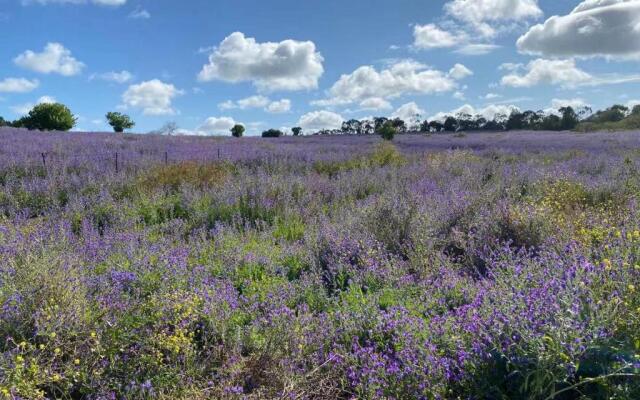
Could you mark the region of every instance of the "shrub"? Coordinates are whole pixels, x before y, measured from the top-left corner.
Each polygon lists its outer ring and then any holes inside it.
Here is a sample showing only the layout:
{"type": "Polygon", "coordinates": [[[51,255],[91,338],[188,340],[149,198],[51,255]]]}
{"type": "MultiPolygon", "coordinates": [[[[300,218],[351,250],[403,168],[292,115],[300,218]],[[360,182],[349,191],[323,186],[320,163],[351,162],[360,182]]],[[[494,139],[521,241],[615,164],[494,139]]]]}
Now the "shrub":
{"type": "Polygon", "coordinates": [[[31,130],[50,130],[67,131],[71,129],[76,125],[77,119],[65,105],[58,103],[43,103],[37,105],[31,110],[27,116],[22,118],[17,122],[20,127],[24,127],[31,130]]]}
{"type": "Polygon", "coordinates": [[[270,129],[262,132],[262,137],[265,138],[271,138],[280,137],[284,135],[285,134],[281,131],[276,129],[270,129]]]}
{"type": "Polygon", "coordinates": [[[242,137],[245,131],[245,127],[243,125],[237,124],[233,126],[230,131],[231,131],[232,136],[238,138],[242,137]]]}
{"type": "Polygon", "coordinates": [[[397,132],[397,128],[393,125],[393,122],[389,121],[388,121],[378,130],[378,134],[385,140],[392,141],[397,132]]]}
{"type": "Polygon", "coordinates": [[[106,114],[106,118],[110,126],[112,126],[115,132],[119,133],[124,132],[125,129],[129,129],[134,128],[135,124],[128,115],[122,114],[118,112],[109,112],[106,114]]]}

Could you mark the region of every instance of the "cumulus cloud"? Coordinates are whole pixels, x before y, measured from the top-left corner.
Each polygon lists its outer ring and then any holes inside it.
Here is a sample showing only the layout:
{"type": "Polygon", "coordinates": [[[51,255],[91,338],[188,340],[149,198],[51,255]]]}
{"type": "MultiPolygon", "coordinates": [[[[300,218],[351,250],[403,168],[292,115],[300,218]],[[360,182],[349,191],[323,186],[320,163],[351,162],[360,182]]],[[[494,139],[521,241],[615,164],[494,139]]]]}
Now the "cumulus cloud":
{"type": "Polygon", "coordinates": [[[0,82],[0,92],[11,93],[25,93],[30,92],[35,89],[40,85],[38,79],[30,80],[23,78],[6,78],[0,82]]]}
{"type": "Polygon", "coordinates": [[[449,74],[450,77],[456,80],[461,80],[469,76],[473,75],[473,72],[465,66],[461,64],[457,63],[459,64],[456,64],[450,69],[449,74]]]}
{"type": "Polygon", "coordinates": [[[244,110],[247,109],[252,109],[261,108],[270,113],[281,113],[288,112],[291,108],[291,101],[288,99],[284,99],[273,101],[268,97],[260,95],[255,95],[234,102],[234,101],[229,100],[217,105],[221,110],[240,109],[244,110]]]}
{"type": "Polygon", "coordinates": [[[619,59],[640,59],[640,0],[587,0],[578,5],[570,14],[562,16],[553,16],[542,24],[535,25],[525,34],[518,39],[517,44],[519,51],[528,54],[532,54],[548,57],[593,57],[598,56],[619,59]]]}
{"type": "Polygon", "coordinates": [[[14,58],[14,63],[20,67],[44,74],[56,73],[65,76],[71,76],[79,74],[85,66],[85,64],[75,59],[69,50],[59,43],[48,43],[42,52],[38,53],[28,50],[14,58]]]}
{"type": "Polygon", "coordinates": [[[487,37],[492,37],[496,35],[495,23],[515,22],[542,17],[543,13],[537,3],[537,0],[452,0],[445,4],[444,8],[447,14],[460,21],[466,22],[469,29],[473,29],[482,36],[487,37]]]}
{"type": "Polygon", "coordinates": [[[278,43],[269,42],[259,43],[253,38],[247,38],[243,33],[235,32],[223,40],[217,48],[210,54],[208,64],[204,65],[198,76],[199,80],[204,81],[220,80],[233,83],[250,81],[261,90],[269,91],[282,90],[295,90],[316,89],[318,85],[318,80],[324,72],[323,63],[323,58],[316,48],[315,44],[310,41],[285,40],[278,43]]]}
{"type": "Polygon", "coordinates": [[[208,117],[196,130],[195,134],[200,135],[205,135],[228,134],[231,128],[238,123],[233,118],[229,117],[208,117]]]}
{"type": "Polygon", "coordinates": [[[466,44],[459,48],[454,51],[455,53],[459,54],[472,56],[485,55],[501,47],[499,45],[491,44],[466,44]]]}
{"type": "Polygon", "coordinates": [[[565,86],[575,86],[586,82],[593,78],[591,75],[580,69],[576,65],[574,60],[559,60],[537,59],[532,61],[525,67],[526,71],[521,75],[516,69],[512,69],[513,72],[503,77],[501,81],[502,85],[514,87],[531,87],[540,84],[555,84],[565,86]]]}
{"type": "Polygon", "coordinates": [[[414,26],[414,47],[421,49],[446,48],[455,46],[466,39],[465,37],[452,33],[439,27],[434,24],[429,24],[425,25],[418,25],[414,26]]]}
{"type": "Polygon", "coordinates": [[[454,116],[458,114],[480,115],[489,120],[494,119],[496,115],[502,114],[503,115],[510,115],[513,110],[519,110],[518,106],[512,105],[491,104],[480,108],[476,108],[468,104],[466,104],[458,108],[447,112],[440,112],[430,117],[429,120],[435,120],[442,121],[449,116],[454,116]]]}
{"type": "Polygon", "coordinates": [[[49,96],[42,96],[34,103],[28,103],[14,106],[10,107],[11,111],[18,115],[22,116],[28,114],[35,105],[47,103],[56,103],[56,98],[49,96]]]}
{"type": "Polygon", "coordinates": [[[415,102],[410,102],[400,106],[393,114],[392,112],[391,118],[399,118],[405,121],[412,121],[416,120],[421,116],[425,116],[425,110],[421,109],[415,102]]]}
{"type": "Polygon", "coordinates": [[[122,96],[123,102],[126,107],[140,108],[145,115],[166,115],[175,114],[175,110],[172,107],[172,99],[184,93],[172,84],[165,83],[156,79],[137,84],[131,85],[122,96]]]}
{"type": "Polygon", "coordinates": [[[281,99],[283,100],[275,101],[272,102],[266,107],[266,111],[272,113],[283,113],[287,112],[291,110],[291,101],[288,99],[281,99]]]}
{"type": "Polygon", "coordinates": [[[564,99],[560,99],[554,98],[551,102],[551,108],[555,110],[564,107],[571,107],[576,109],[590,105],[582,98],[564,99]]]}
{"type": "Polygon", "coordinates": [[[316,131],[326,129],[335,129],[340,128],[344,119],[341,115],[333,112],[323,110],[321,111],[316,111],[310,112],[301,116],[297,124],[305,130],[316,131]]]}
{"type": "Polygon", "coordinates": [[[360,103],[372,98],[383,99],[392,99],[408,94],[433,94],[453,91],[458,86],[455,78],[444,72],[432,68],[412,60],[405,60],[395,63],[386,69],[379,71],[372,66],[362,66],[350,74],[343,75],[329,90],[329,98],[325,100],[314,101],[312,104],[321,106],[340,105],[355,103],[360,103]]]}
{"type": "Polygon", "coordinates": [[[359,103],[360,107],[364,110],[387,110],[392,108],[391,104],[383,98],[375,97],[371,97],[359,103]]]}
{"type": "Polygon", "coordinates": [[[118,72],[114,71],[103,73],[97,74],[93,74],[88,78],[91,80],[97,79],[121,84],[125,83],[133,79],[133,75],[129,72],[125,70],[118,72]]]}

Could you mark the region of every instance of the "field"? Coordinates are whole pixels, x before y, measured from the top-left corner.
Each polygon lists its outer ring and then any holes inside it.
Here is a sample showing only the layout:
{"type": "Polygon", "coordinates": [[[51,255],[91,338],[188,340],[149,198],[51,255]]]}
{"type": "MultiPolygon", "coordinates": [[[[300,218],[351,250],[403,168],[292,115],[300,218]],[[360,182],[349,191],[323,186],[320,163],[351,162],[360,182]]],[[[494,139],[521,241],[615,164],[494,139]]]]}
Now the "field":
{"type": "Polygon", "coordinates": [[[640,391],[640,132],[582,134],[537,132],[399,135],[389,144],[374,136],[285,137],[272,140],[71,133],[36,133],[2,127],[0,143],[0,398],[33,399],[245,399],[639,399],[640,391]]]}

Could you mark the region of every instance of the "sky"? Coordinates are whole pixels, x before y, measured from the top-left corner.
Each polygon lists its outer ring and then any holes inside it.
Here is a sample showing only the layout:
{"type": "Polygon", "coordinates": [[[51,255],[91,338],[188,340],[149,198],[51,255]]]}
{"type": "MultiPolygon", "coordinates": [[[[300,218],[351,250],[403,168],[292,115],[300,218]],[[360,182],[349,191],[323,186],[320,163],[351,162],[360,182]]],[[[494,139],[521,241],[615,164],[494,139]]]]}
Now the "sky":
{"type": "Polygon", "coordinates": [[[0,116],[15,120],[39,102],[62,102],[78,116],[77,131],[109,131],[104,115],[109,111],[125,112],[136,121],[135,133],[154,131],[169,122],[175,122],[183,134],[212,135],[227,134],[235,123],[246,125],[248,135],[270,128],[288,129],[300,125],[306,133],[338,127],[343,120],[380,116],[431,119],[462,111],[487,117],[516,108],[550,111],[566,105],[603,108],[616,103],[630,105],[640,104],[640,0],[182,0],[0,0],[0,116]]]}

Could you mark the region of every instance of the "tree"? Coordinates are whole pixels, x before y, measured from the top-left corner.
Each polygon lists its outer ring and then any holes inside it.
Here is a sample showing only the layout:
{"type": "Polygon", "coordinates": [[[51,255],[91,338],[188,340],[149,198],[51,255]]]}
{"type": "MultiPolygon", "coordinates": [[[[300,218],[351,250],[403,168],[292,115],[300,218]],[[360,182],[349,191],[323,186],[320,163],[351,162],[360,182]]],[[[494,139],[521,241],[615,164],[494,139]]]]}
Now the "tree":
{"type": "Polygon", "coordinates": [[[4,119],[4,118],[0,116],[0,127],[6,126],[10,126],[10,122],[5,120],[4,119]]]}
{"type": "Polygon", "coordinates": [[[265,138],[274,138],[283,136],[285,134],[281,131],[276,129],[270,129],[266,131],[263,131],[262,133],[262,137],[265,138]]]}
{"type": "Polygon", "coordinates": [[[407,130],[406,122],[399,118],[394,118],[396,119],[390,120],[397,133],[405,133],[407,130]]]}
{"type": "Polygon", "coordinates": [[[166,123],[159,129],[158,133],[164,135],[171,136],[175,134],[178,130],[179,128],[176,122],[171,121],[166,123]]]}
{"type": "Polygon", "coordinates": [[[231,131],[232,136],[238,138],[242,137],[245,131],[245,127],[244,126],[240,124],[237,124],[233,126],[230,131],[231,131]]]}
{"type": "Polygon", "coordinates": [[[432,120],[434,121],[430,121],[428,125],[429,127],[429,131],[437,132],[441,132],[444,128],[444,127],[443,123],[437,120],[432,120]]]}
{"type": "Polygon", "coordinates": [[[426,120],[425,120],[421,122],[419,129],[419,131],[425,133],[430,132],[430,122],[426,120]]]}
{"type": "Polygon", "coordinates": [[[572,130],[577,126],[579,122],[579,118],[573,108],[569,106],[559,108],[558,112],[562,115],[561,124],[561,129],[566,130],[572,130]]]}
{"type": "Polygon", "coordinates": [[[445,120],[443,127],[444,131],[451,132],[455,132],[458,126],[458,122],[456,118],[452,116],[448,116],[445,120]]]}
{"type": "Polygon", "coordinates": [[[65,105],[58,103],[42,103],[37,105],[30,111],[28,115],[15,122],[19,127],[23,127],[32,130],[36,129],[41,130],[50,130],[67,131],[71,129],[76,125],[77,119],[65,105]]]}
{"type": "Polygon", "coordinates": [[[114,132],[118,133],[122,133],[125,129],[129,129],[134,128],[135,124],[128,115],[117,112],[108,112],[105,116],[109,124],[114,130],[114,132]]]}
{"type": "Polygon", "coordinates": [[[343,122],[341,127],[342,133],[347,134],[360,134],[361,132],[361,123],[360,121],[355,119],[350,119],[352,120],[345,121],[343,122]]]}
{"type": "Polygon", "coordinates": [[[377,131],[381,136],[384,140],[392,141],[397,132],[397,128],[394,125],[392,121],[386,121],[382,127],[377,131]]]}
{"type": "Polygon", "coordinates": [[[300,136],[302,133],[303,129],[300,127],[294,127],[291,129],[294,136],[300,136]]]}

